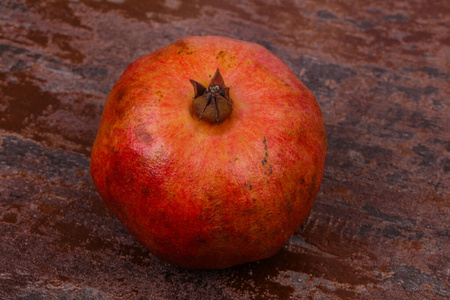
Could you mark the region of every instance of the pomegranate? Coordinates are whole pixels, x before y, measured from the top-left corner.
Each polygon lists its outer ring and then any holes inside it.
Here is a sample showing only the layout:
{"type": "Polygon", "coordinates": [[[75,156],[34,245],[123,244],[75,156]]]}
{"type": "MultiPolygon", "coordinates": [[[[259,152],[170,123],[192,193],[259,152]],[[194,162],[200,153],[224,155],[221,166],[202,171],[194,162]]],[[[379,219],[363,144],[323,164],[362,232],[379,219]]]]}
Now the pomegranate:
{"type": "Polygon", "coordinates": [[[327,143],[321,111],[313,95],[284,63],[260,45],[218,36],[185,38],[136,60],[125,71],[113,88],[105,104],[100,126],[91,154],[91,172],[93,180],[104,202],[136,238],[157,257],[170,263],[187,268],[224,268],[269,257],[279,250],[309,214],[321,184],[327,143]]]}

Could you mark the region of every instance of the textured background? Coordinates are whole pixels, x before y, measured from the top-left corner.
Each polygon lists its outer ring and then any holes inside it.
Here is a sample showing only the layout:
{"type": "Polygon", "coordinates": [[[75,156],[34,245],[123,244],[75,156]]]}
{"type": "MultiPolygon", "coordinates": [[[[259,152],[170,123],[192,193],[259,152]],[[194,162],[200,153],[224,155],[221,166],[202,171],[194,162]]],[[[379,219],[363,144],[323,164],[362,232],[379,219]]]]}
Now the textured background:
{"type": "Polygon", "coordinates": [[[0,0],[0,299],[415,299],[446,299],[450,297],[449,179],[450,161],[449,99],[450,39],[449,35],[450,3],[446,1],[412,1],[237,0],[223,1],[201,0],[184,1],[96,0],[0,0]],[[314,93],[323,111],[329,142],[329,147],[323,183],[311,215],[277,255],[267,260],[218,271],[192,271],[180,269],[157,260],[132,238],[101,202],[89,175],[89,156],[107,94],[128,64],[137,58],[185,36],[211,34],[228,36],[262,44],[283,60],[314,93]]]}

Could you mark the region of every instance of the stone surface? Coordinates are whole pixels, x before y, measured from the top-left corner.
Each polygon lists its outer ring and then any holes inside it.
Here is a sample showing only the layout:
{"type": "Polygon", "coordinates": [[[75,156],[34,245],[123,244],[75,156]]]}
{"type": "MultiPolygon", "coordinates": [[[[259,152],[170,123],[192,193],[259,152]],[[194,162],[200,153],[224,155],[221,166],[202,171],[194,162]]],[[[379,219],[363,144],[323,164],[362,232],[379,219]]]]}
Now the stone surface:
{"type": "Polygon", "coordinates": [[[450,216],[450,147],[449,108],[450,40],[448,36],[450,5],[448,1],[343,1],[195,0],[191,1],[85,0],[3,0],[0,6],[0,299],[377,299],[445,299],[450,297],[450,216]],[[310,216],[279,253],[270,259],[219,271],[196,271],[180,269],[157,260],[132,238],[101,202],[89,176],[89,156],[107,94],[128,64],[137,58],[185,36],[211,34],[228,36],[261,44],[280,57],[313,92],[322,108],[329,140],[329,148],[322,187],[310,216]]]}

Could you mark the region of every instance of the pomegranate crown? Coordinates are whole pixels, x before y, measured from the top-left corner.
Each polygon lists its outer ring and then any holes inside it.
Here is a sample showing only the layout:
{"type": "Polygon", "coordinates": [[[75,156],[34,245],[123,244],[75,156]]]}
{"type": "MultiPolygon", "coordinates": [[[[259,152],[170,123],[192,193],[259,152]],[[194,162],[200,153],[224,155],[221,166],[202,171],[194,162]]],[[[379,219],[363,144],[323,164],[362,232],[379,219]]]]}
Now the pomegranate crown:
{"type": "Polygon", "coordinates": [[[212,124],[219,124],[230,116],[232,109],[232,102],[229,96],[229,87],[225,86],[224,80],[218,68],[217,69],[207,88],[200,83],[194,80],[190,80],[194,88],[195,95],[191,105],[191,113],[196,116],[200,120],[202,120],[212,124]]]}

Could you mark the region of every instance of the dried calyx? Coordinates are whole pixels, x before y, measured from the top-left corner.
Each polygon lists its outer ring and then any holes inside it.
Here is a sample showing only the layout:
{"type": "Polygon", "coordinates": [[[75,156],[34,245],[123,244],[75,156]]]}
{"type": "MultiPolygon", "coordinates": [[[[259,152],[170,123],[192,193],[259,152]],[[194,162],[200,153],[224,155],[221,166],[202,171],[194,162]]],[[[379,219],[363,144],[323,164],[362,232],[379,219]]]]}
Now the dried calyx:
{"type": "Polygon", "coordinates": [[[207,88],[200,83],[194,80],[190,80],[194,88],[195,95],[191,105],[191,113],[198,117],[199,120],[203,120],[212,123],[220,124],[224,120],[229,117],[232,111],[232,102],[229,96],[229,88],[225,86],[224,80],[219,71],[218,68],[207,88]]]}

